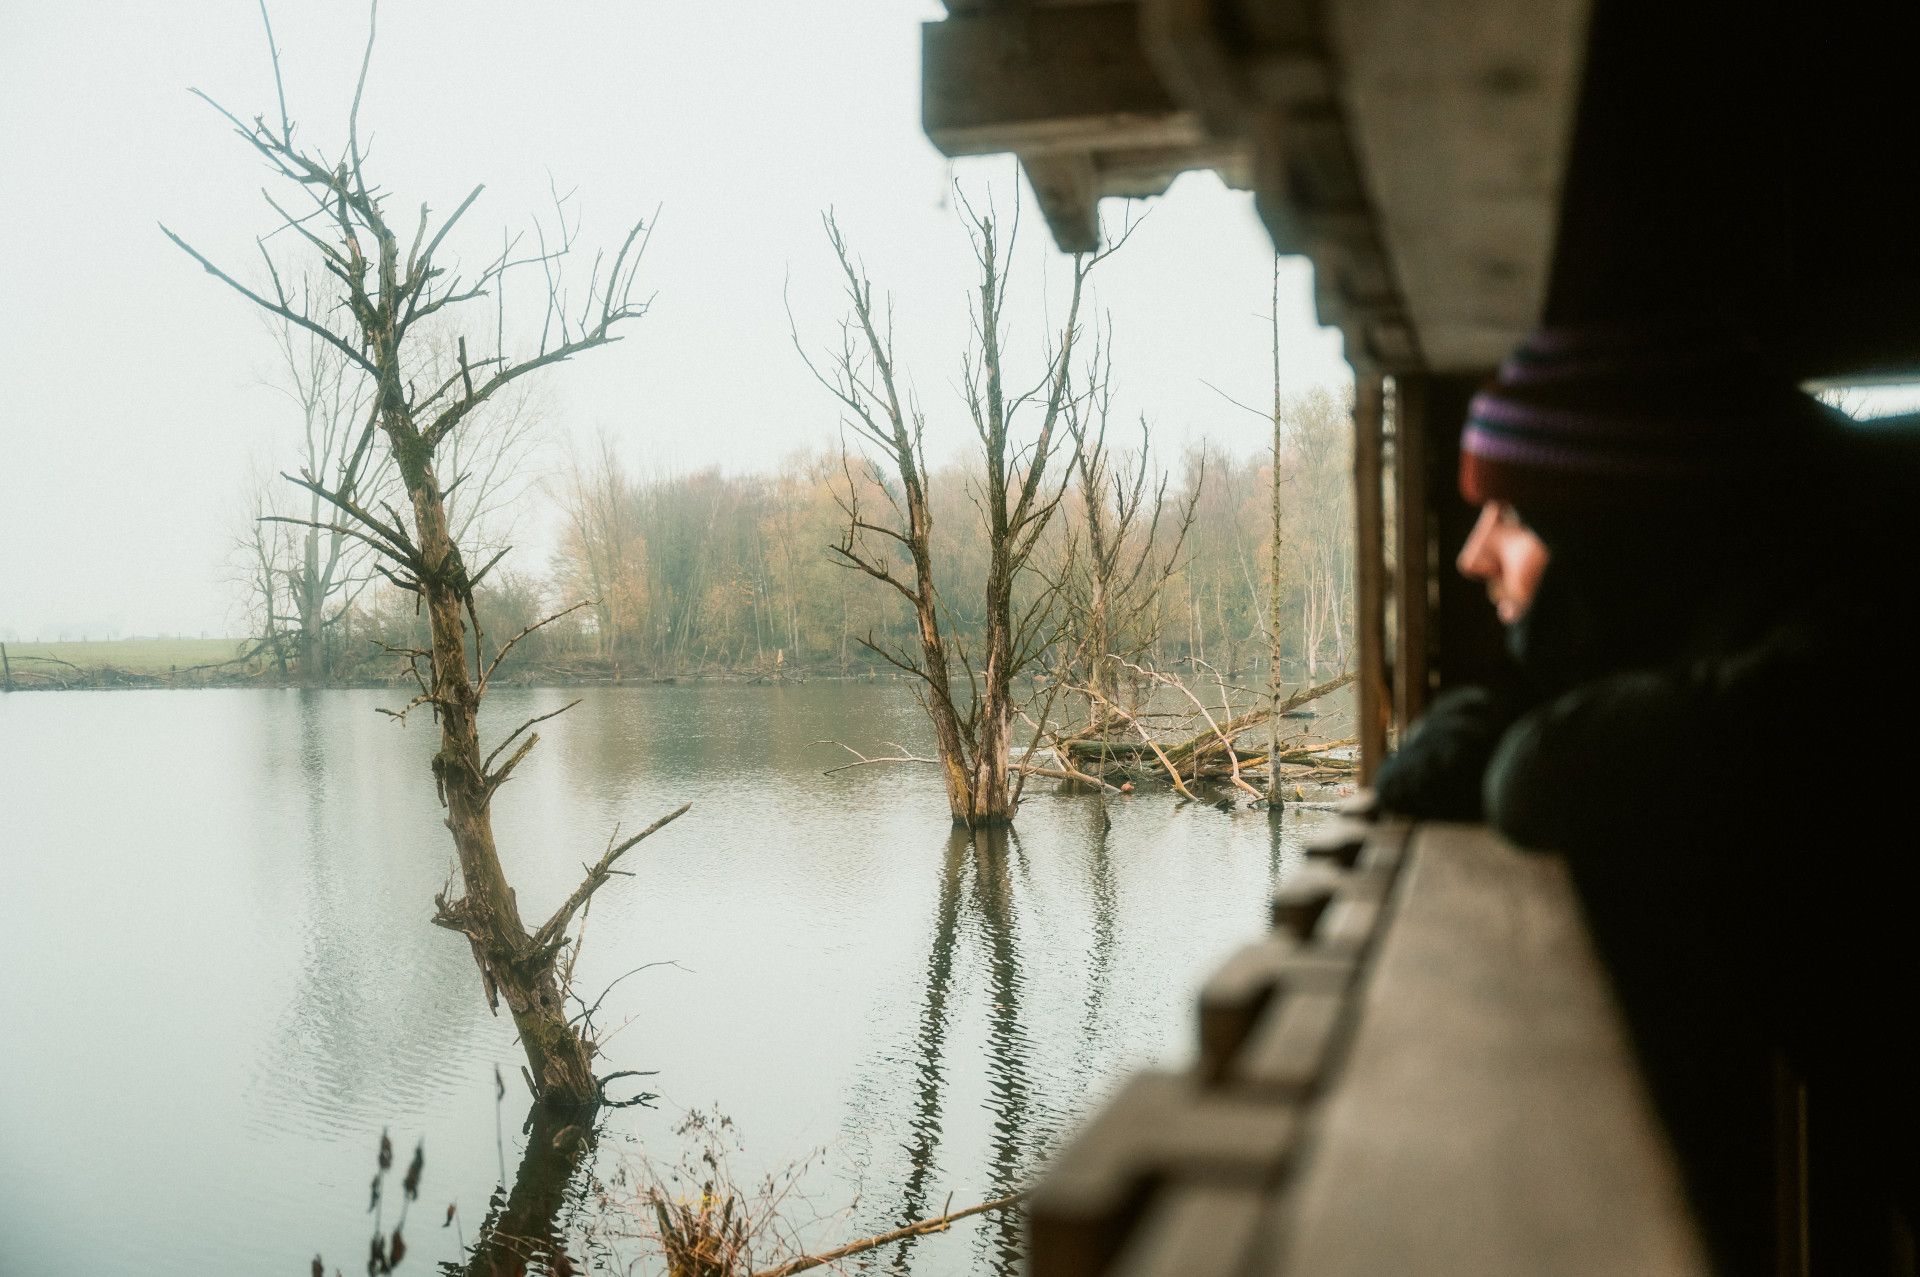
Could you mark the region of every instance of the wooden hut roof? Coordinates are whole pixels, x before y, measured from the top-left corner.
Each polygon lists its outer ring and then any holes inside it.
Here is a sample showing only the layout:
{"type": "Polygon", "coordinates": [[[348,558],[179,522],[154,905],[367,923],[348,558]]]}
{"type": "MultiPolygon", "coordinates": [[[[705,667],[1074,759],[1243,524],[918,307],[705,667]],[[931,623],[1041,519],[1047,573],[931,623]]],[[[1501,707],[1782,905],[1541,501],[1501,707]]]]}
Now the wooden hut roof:
{"type": "Polygon", "coordinates": [[[1321,321],[1342,328],[1356,368],[1385,373],[1482,371],[1496,364],[1562,292],[1571,297],[1597,277],[1616,303],[1643,310],[1721,308],[1805,377],[1920,376],[1920,242],[1890,187],[1912,144],[1909,51],[1920,43],[1920,10],[1873,0],[1832,0],[1789,21],[1736,20],[1708,7],[1619,0],[947,0],[947,16],[923,31],[924,121],[928,136],[948,155],[1017,154],[1061,249],[1092,247],[1101,197],[1155,195],[1186,170],[1215,169],[1230,185],[1251,190],[1278,249],[1313,259],[1321,321]],[[1555,272],[1586,263],[1589,279],[1563,287],[1555,272]],[[1584,112],[1597,100],[1603,117],[1589,137],[1584,112]]]}
{"type": "Polygon", "coordinates": [[[1545,293],[1588,10],[1586,0],[1480,0],[1465,6],[1394,0],[1217,4],[1188,0],[1065,0],[1024,4],[949,0],[947,18],[927,25],[923,41],[924,121],[929,138],[946,154],[1016,153],[1062,250],[1092,248],[1101,197],[1157,195],[1186,170],[1213,169],[1231,186],[1256,190],[1260,212],[1280,250],[1314,260],[1321,322],[1341,326],[1354,362],[1387,370],[1468,370],[1494,364],[1536,319],[1545,293]]]}

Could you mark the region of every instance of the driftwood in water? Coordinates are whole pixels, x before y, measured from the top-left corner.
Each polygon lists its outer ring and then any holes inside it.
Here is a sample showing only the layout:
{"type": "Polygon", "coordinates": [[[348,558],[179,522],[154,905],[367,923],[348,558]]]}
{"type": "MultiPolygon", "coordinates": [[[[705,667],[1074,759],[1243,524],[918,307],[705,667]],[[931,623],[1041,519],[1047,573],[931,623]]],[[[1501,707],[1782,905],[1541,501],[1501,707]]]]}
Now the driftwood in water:
{"type": "Polygon", "coordinates": [[[1212,727],[1166,749],[1169,758],[1178,763],[1186,763],[1218,753],[1224,755],[1222,739],[1233,740],[1246,731],[1264,724],[1277,713],[1283,715],[1288,711],[1332,693],[1352,682],[1356,676],[1350,672],[1325,683],[1300,690],[1274,705],[1263,705],[1236,716],[1216,728],[1212,727]]]}
{"type": "MultiPolygon", "coordinates": [[[[1159,741],[1136,716],[1116,705],[1107,705],[1113,722],[1131,729],[1131,735],[1058,738],[1050,743],[1054,753],[1068,769],[1109,785],[1116,777],[1132,781],[1163,778],[1184,796],[1195,797],[1188,785],[1215,781],[1253,792],[1247,773],[1269,771],[1269,750],[1243,751],[1236,744],[1238,736],[1344,687],[1355,678],[1350,673],[1236,715],[1208,710],[1193,693],[1173,677],[1136,668],[1138,672],[1187,696],[1206,728],[1196,734],[1173,742],[1159,741]]],[[[1292,780],[1348,778],[1357,766],[1351,758],[1329,757],[1327,752],[1353,745],[1353,740],[1309,741],[1297,737],[1282,741],[1278,762],[1292,780]]]]}
{"type": "Polygon", "coordinates": [[[1152,756],[1152,751],[1146,744],[1136,739],[1075,738],[1061,742],[1061,748],[1075,758],[1094,761],[1112,761],[1135,760],[1152,756]]]}

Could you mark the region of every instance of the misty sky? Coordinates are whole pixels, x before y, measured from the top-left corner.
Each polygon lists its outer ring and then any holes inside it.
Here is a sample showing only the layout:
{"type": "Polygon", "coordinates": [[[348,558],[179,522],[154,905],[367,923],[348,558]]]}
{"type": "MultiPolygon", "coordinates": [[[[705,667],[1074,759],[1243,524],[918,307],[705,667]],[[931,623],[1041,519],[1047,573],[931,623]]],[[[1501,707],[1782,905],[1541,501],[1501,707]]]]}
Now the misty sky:
{"type": "MultiPolygon", "coordinates": [[[[837,414],[791,348],[782,287],[810,344],[825,343],[840,309],[818,215],[830,205],[895,303],[902,359],[929,410],[935,455],[948,455],[967,438],[955,391],[971,256],[947,197],[951,180],[1009,201],[1014,170],[1004,158],[949,165],[918,128],[918,24],[940,10],[901,0],[845,0],[829,5],[387,0],[362,116],[373,171],[403,224],[422,200],[445,213],[478,181],[488,190],[464,222],[469,263],[547,206],[549,177],[578,193],[588,243],[615,239],[627,219],[662,209],[642,277],[658,300],[625,341],[546,376],[551,437],[612,432],[628,461],[644,470],[771,467],[785,451],[835,438],[837,414]]],[[[0,635],[230,633],[239,623],[226,565],[252,461],[283,459],[295,422],[270,384],[273,351],[259,315],[162,239],[160,221],[238,272],[259,273],[253,237],[273,229],[262,166],[188,87],[198,86],[244,117],[274,110],[271,69],[253,0],[46,5],[0,0],[0,281],[0,635]]],[[[1120,394],[1129,413],[1146,412],[1168,457],[1202,433],[1249,452],[1265,437],[1262,423],[1207,390],[1204,379],[1257,403],[1266,394],[1268,243],[1246,197],[1192,174],[1152,208],[1134,241],[1102,270],[1096,303],[1114,316],[1120,394]]],[[[366,33],[362,6],[307,3],[273,10],[291,112],[306,136],[337,144],[366,33]]],[[[1337,333],[1313,325],[1305,264],[1290,261],[1282,290],[1286,380],[1295,388],[1346,382],[1337,333]]],[[[1061,264],[1029,202],[1015,284],[1015,345],[1037,350],[1048,303],[1059,308],[1061,264]]],[[[539,571],[551,528],[521,528],[521,545],[539,571]]]]}

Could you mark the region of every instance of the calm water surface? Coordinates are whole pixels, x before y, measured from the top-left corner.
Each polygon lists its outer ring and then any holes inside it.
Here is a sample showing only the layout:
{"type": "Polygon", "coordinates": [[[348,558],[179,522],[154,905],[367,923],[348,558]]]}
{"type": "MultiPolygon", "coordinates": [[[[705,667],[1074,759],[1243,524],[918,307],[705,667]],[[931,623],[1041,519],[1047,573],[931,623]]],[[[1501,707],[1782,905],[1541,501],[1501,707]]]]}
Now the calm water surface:
{"type": "MultiPolygon", "coordinates": [[[[565,1195],[573,1228],[609,1218],[597,1195],[624,1200],[623,1173],[682,1155],[674,1129],[691,1109],[729,1115],[742,1146],[732,1163],[743,1180],[813,1156],[795,1212],[811,1240],[828,1245],[1009,1191],[1128,1069],[1189,1057],[1191,993],[1227,948],[1261,928],[1266,895],[1319,815],[1222,812],[1149,794],[1112,804],[1109,831],[1093,798],[1030,792],[1011,842],[978,848],[953,836],[932,768],[875,768],[822,777],[846,756],[821,740],[925,748],[916,708],[900,686],[815,682],[802,686],[694,685],[586,691],[495,801],[496,831],[525,915],[543,917],[574,884],[617,823],[633,829],[687,800],[694,811],[635,851],[593,906],[576,981],[591,997],[621,973],[658,962],[612,988],[597,1019],[613,1029],[603,1068],[652,1070],[658,1108],[614,1112],[565,1195]]],[[[387,1126],[404,1160],[423,1139],[427,1165],[404,1271],[431,1272],[474,1237],[497,1185],[519,1178],[527,1098],[509,1020],[490,1017],[465,943],[427,920],[453,864],[426,770],[435,737],[424,719],[402,730],[372,711],[400,698],[371,691],[183,691],[0,695],[0,1222],[0,1274],[302,1273],[316,1251],[347,1272],[364,1267],[374,1146],[387,1126]],[[439,1228],[449,1202],[459,1205],[459,1230],[439,1228]]],[[[1016,1238],[991,1217],[874,1258],[873,1270],[931,1275],[1008,1272],[1016,1238]]],[[[515,689],[488,704],[494,732],[571,700],[573,692],[515,689]]],[[[618,1272],[638,1251],[603,1239],[574,1250],[618,1272]]]]}

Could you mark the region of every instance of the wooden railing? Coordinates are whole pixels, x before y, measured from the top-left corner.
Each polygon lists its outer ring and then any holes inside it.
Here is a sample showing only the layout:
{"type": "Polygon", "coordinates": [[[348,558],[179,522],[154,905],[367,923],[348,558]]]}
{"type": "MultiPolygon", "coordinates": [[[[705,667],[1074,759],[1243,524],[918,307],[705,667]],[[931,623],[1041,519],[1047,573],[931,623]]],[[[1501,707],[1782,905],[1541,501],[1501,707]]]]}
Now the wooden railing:
{"type": "Polygon", "coordinates": [[[1065,1148],[1031,1198],[1031,1269],[1036,1277],[1181,1277],[1375,1274],[1498,1275],[1707,1274],[1708,1264],[1562,863],[1519,853],[1480,827],[1385,823],[1345,826],[1321,841],[1273,900],[1273,932],[1229,957],[1199,995],[1198,1061],[1186,1071],[1139,1074],[1065,1148]]]}

